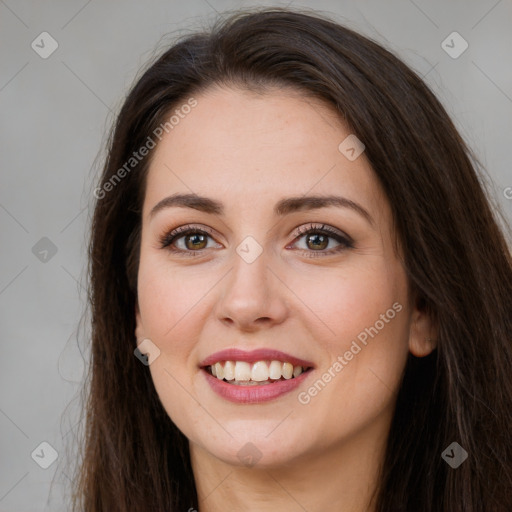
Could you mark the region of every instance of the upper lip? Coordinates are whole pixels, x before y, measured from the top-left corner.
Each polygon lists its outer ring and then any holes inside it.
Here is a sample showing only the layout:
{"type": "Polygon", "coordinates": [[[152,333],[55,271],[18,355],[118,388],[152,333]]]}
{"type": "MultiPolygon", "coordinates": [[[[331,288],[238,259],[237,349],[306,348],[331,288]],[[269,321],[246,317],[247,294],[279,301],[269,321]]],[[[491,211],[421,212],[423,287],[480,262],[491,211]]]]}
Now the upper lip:
{"type": "Polygon", "coordinates": [[[295,366],[314,367],[313,363],[293,356],[278,350],[261,348],[251,351],[246,351],[235,348],[230,348],[212,354],[202,361],[199,366],[202,367],[208,366],[223,361],[244,361],[250,363],[254,363],[258,361],[270,360],[275,360],[292,363],[295,366]]]}

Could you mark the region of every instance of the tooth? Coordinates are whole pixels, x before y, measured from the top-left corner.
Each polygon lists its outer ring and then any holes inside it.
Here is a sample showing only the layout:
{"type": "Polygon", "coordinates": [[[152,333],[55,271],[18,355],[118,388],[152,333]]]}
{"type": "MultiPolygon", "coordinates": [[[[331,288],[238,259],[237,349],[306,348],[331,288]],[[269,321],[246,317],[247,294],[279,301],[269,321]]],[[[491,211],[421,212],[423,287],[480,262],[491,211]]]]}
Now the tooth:
{"type": "Polygon", "coordinates": [[[288,362],[283,362],[275,360],[271,361],[262,361],[252,364],[242,361],[230,361],[218,362],[211,366],[211,374],[221,380],[247,382],[251,381],[258,382],[263,382],[269,379],[274,380],[279,380],[282,376],[287,380],[302,374],[304,370],[302,366],[294,366],[288,362]]]}
{"type": "Polygon", "coordinates": [[[269,376],[269,370],[266,361],[258,361],[252,365],[251,378],[254,381],[259,381],[259,382],[268,380],[269,376]]]}
{"type": "Polygon", "coordinates": [[[293,366],[291,363],[285,362],[282,366],[282,374],[285,379],[289,379],[292,378],[293,372],[293,366]]]}
{"type": "Polygon", "coordinates": [[[222,380],[224,377],[224,373],[222,365],[219,361],[218,363],[215,364],[215,369],[216,377],[220,380],[222,380]]]}
{"type": "Polygon", "coordinates": [[[229,381],[234,380],[235,376],[235,363],[232,361],[226,361],[224,365],[224,378],[229,381]]]}
{"type": "Polygon", "coordinates": [[[249,381],[251,378],[251,366],[248,362],[237,361],[235,364],[235,380],[240,381],[249,381]]]}
{"type": "Polygon", "coordinates": [[[269,371],[269,378],[272,379],[276,380],[281,378],[282,374],[281,372],[282,368],[282,363],[279,361],[274,360],[270,362],[269,371]]]}

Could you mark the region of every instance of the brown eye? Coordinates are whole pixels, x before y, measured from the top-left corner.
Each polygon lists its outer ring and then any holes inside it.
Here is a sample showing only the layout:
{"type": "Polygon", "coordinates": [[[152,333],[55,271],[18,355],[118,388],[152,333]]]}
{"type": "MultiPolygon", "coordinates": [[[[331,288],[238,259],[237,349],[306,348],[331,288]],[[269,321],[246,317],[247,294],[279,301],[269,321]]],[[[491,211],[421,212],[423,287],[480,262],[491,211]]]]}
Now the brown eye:
{"type": "Polygon", "coordinates": [[[192,234],[184,235],[184,242],[187,249],[194,250],[200,250],[205,248],[207,244],[207,239],[208,235],[197,233],[192,234]]]}
{"type": "MultiPolygon", "coordinates": [[[[199,256],[207,249],[209,240],[213,240],[212,232],[211,234],[207,228],[197,228],[193,226],[187,225],[178,228],[164,235],[160,239],[160,247],[178,255],[193,256],[199,256]]],[[[216,247],[222,247],[219,243],[216,247]]]]}
{"type": "Polygon", "coordinates": [[[310,234],[306,236],[306,244],[310,248],[314,250],[323,250],[328,246],[329,242],[329,237],[325,235],[321,234],[310,234]],[[311,243],[313,245],[308,245],[311,243]]]}
{"type": "Polygon", "coordinates": [[[299,228],[296,239],[292,245],[286,248],[298,245],[303,245],[298,247],[307,257],[316,257],[332,255],[354,247],[352,239],[344,233],[324,224],[319,225],[311,224],[307,226],[299,228]],[[327,248],[333,240],[337,245],[331,248],[327,248]]]}

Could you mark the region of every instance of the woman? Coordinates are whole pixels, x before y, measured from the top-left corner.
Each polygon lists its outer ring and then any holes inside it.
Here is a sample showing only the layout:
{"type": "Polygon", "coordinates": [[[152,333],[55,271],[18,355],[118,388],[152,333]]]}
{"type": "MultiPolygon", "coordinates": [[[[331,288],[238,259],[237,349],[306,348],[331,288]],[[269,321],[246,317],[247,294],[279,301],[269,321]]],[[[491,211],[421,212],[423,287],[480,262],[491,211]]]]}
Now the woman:
{"type": "Polygon", "coordinates": [[[338,511],[508,511],[512,509],[512,447],[509,431],[512,420],[512,267],[510,253],[479,180],[474,159],[439,102],[416,74],[378,44],[319,15],[283,9],[265,9],[219,21],[210,33],[188,36],[166,51],[145,71],[129,94],[118,117],[96,197],[90,247],[92,351],[86,437],[74,505],[85,511],[333,510],[338,511]]]}

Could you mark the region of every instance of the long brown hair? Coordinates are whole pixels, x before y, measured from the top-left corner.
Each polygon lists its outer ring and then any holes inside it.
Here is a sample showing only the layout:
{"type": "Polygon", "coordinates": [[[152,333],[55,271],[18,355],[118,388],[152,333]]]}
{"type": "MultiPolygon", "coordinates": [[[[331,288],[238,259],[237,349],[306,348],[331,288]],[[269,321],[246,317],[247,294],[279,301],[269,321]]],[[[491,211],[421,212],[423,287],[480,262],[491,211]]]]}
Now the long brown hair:
{"type": "Polygon", "coordinates": [[[365,153],[391,204],[397,248],[401,249],[411,289],[418,297],[419,305],[429,311],[438,328],[437,348],[427,358],[408,357],[391,427],[378,494],[378,512],[484,512],[512,510],[512,315],[512,258],[484,184],[482,168],[457,131],[444,108],[417,74],[379,44],[317,13],[279,8],[262,8],[231,13],[227,19],[219,18],[211,30],[184,36],[148,65],[128,94],[108,140],[108,153],[96,196],[89,248],[89,268],[92,348],[84,413],[86,425],[73,500],[74,509],[88,512],[183,511],[199,507],[186,438],[172,422],[160,402],[147,367],[134,356],[136,285],[141,227],[141,211],[151,153],[123,174],[118,172],[168,118],[172,110],[212,85],[236,85],[264,92],[272,87],[291,87],[327,102],[366,146],[365,153]],[[440,456],[453,441],[461,445],[469,457],[455,470],[440,456]]]}

